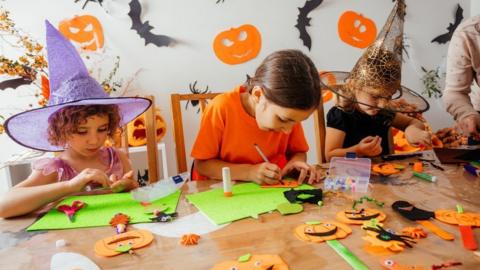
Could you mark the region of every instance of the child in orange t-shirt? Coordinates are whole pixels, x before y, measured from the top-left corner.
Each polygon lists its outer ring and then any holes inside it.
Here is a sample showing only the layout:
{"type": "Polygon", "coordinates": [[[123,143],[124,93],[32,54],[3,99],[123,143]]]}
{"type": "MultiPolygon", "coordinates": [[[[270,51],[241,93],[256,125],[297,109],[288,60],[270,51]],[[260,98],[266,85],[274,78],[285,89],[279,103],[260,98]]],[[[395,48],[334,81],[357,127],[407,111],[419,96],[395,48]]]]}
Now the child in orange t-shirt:
{"type": "Polygon", "coordinates": [[[221,179],[222,167],[230,167],[232,179],[260,183],[274,184],[284,176],[293,171],[299,171],[299,182],[306,180],[311,183],[321,180],[317,167],[306,164],[306,154],[308,147],[300,122],[308,118],[317,107],[320,101],[320,85],[318,72],[313,63],[305,54],[296,50],[284,50],[275,52],[268,56],[257,69],[253,78],[247,77],[247,82],[231,91],[217,96],[206,108],[203,114],[200,129],[193,147],[191,155],[195,160],[194,168],[197,173],[210,179],[221,179]],[[253,144],[258,144],[263,151],[269,162],[265,162],[255,148],[253,144]]]}

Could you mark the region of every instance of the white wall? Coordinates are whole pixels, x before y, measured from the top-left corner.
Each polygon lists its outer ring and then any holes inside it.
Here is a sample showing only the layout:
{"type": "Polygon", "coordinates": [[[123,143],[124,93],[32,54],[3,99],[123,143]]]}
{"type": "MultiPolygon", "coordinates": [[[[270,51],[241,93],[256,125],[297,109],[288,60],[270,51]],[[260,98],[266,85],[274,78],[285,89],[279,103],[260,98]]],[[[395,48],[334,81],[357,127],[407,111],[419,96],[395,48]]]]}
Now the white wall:
{"type": "MultiPolygon", "coordinates": [[[[36,1],[8,0],[2,3],[19,27],[44,42],[44,19],[49,19],[55,26],[60,21],[73,15],[92,14],[101,21],[105,35],[105,54],[121,56],[120,76],[127,77],[141,69],[133,85],[135,90],[129,94],[154,94],[157,99],[157,104],[162,110],[170,128],[165,139],[169,156],[169,172],[176,171],[169,101],[169,94],[175,92],[188,93],[188,84],[196,80],[201,88],[207,85],[214,92],[226,91],[243,82],[246,73],[253,74],[256,67],[266,55],[276,50],[296,47],[311,56],[319,70],[349,70],[363,51],[343,43],[337,36],[337,19],[345,10],[353,10],[373,19],[380,30],[393,6],[392,1],[384,0],[326,0],[315,10],[310,13],[312,27],[307,28],[312,40],[311,52],[301,44],[298,31],[295,26],[299,7],[304,5],[305,0],[227,0],[223,3],[215,4],[216,0],[181,0],[141,1],[143,9],[143,20],[149,20],[155,33],[169,35],[180,42],[174,47],[156,47],[152,45],[144,46],[143,40],[130,28],[131,24],[126,14],[128,10],[127,0],[111,2],[104,1],[114,12],[109,16],[98,4],[91,2],[82,10],[83,0],[76,4],[71,0],[40,0],[36,1]],[[212,49],[212,41],[218,32],[246,23],[256,25],[262,35],[262,50],[257,58],[243,64],[232,66],[224,64],[216,58],[212,49]]],[[[453,15],[458,2],[465,9],[464,16],[468,17],[470,13],[470,1],[430,0],[415,1],[407,0],[407,11],[405,31],[412,46],[408,49],[414,60],[406,59],[402,84],[417,91],[422,92],[419,69],[423,66],[432,69],[442,64],[448,45],[431,44],[430,40],[437,35],[445,32],[449,22],[453,21],[453,15]]],[[[425,115],[435,129],[452,125],[451,117],[445,113],[438,100],[431,100],[432,109],[425,115]]],[[[198,127],[198,117],[195,110],[189,110],[184,116],[188,150],[191,145],[198,127]]],[[[4,135],[0,135],[0,163],[22,149],[4,135]]],[[[9,108],[18,101],[17,96],[25,94],[27,89],[0,91],[0,109],[9,108]]],[[[310,145],[314,148],[313,124],[311,120],[304,124],[310,145]]],[[[3,43],[0,48],[2,53],[8,51],[7,45],[3,43]]],[[[311,150],[310,161],[315,162],[315,154],[311,150]]],[[[479,11],[479,4],[475,3],[475,10],[479,11]]]]}

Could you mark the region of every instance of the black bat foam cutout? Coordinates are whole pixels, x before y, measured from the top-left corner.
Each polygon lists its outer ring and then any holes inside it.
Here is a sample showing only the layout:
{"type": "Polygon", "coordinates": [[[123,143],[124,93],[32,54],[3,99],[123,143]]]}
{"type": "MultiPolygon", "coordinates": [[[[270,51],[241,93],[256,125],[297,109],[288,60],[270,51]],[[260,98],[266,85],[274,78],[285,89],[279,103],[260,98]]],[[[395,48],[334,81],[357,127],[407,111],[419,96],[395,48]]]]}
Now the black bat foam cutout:
{"type": "Polygon", "coordinates": [[[157,35],[151,32],[154,27],[151,26],[148,21],[142,22],[141,19],[141,12],[142,8],[139,0],[132,0],[129,4],[130,10],[128,14],[132,21],[132,25],[131,29],[135,30],[141,38],[145,39],[145,46],[151,43],[159,47],[165,46],[169,46],[174,40],[168,36],[162,35],[157,35]]]}
{"type": "Polygon", "coordinates": [[[299,8],[299,13],[297,19],[297,24],[294,26],[299,30],[300,34],[300,38],[303,42],[304,45],[310,50],[311,50],[311,40],[310,36],[306,30],[306,26],[310,26],[310,22],[311,18],[307,16],[311,11],[318,7],[323,1],[324,0],[308,0],[303,7],[299,8]]]}
{"type": "Polygon", "coordinates": [[[431,43],[436,42],[440,44],[444,44],[450,41],[452,37],[454,32],[463,19],[463,9],[458,3],[457,8],[455,15],[455,19],[454,23],[449,23],[449,25],[447,28],[448,32],[444,34],[438,36],[434,38],[431,42],[431,43]]]}
{"type": "Polygon", "coordinates": [[[0,90],[4,90],[10,88],[15,89],[23,85],[28,85],[32,83],[32,81],[28,79],[20,78],[15,78],[17,79],[12,79],[0,82],[0,90]]]}

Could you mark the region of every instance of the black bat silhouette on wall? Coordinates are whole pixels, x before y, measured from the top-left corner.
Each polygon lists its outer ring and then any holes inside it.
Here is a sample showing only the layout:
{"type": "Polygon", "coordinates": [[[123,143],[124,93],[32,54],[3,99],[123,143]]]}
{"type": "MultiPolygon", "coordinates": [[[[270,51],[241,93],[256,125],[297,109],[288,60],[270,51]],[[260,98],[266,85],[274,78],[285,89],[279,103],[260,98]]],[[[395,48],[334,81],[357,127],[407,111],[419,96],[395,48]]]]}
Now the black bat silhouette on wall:
{"type": "Polygon", "coordinates": [[[306,26],[310,26],[310,22],[311,18],[307,17],[309,13],[320,5],[323,1],[324,0],[308,0],[303,7],[299,8],[299,13],[297,19],[297,24],[294,26],[299,30],[300,34],[300,38],[303,42],[303,43],[310,51],[311,47],[311,40],[310,36],[306,30],[306,26]]]}
{"type": "Polygon", "coordinates": [[[141,19],[141,12],[142,8],[139,0],[132,0],[129,4],[130,10],[128,14],[132,21],[132,25],[131,29],[135,30],[141,38],[145,39],[145,46],[151,43],[159,47],[165,46],[169,46],[174,40],[168,36],[162,35],[157,35],[151,32],[154,27],[151,26],[148,21],[142,22],[141,19]]]}
{"type": "Polygon", "coordinates": [[[32,80],[23,78],[18,78],[14,79],[11,79],[0,82],[0,90],[4,90],[10,88],[15,89],[23,85],[30,85],[32,82],[32,80]]]}
{"type": "Polygon", "coordinates": [[[438,36],[434,38],[431,42],[431,43],[436,42],[440,44],[444,44],[450,41],[451,38],[455,30],[456,29],[463,19],[463,9],[458,3],[457,8],[455,15],[455,19],[454,23],[450,23],[448,27],[447,28],[448,32],[444,34],[438,36]]]}

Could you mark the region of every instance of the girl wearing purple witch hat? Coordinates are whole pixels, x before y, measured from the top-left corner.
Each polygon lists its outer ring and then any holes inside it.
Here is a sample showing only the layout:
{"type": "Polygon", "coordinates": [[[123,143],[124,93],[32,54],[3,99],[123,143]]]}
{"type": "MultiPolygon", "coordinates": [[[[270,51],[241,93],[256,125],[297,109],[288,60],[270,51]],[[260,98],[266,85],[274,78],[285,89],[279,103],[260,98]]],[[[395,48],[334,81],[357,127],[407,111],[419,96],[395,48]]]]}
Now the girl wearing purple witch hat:
{"type": "Polygon", "coordinates": [[[7,134],[16,142],[26,147],[44,151],[62,151],[56,158],[44,158],[33,163],[31,175],[24,181],[12,188],[0,201],[0,217],[11,217],[28,213],[67,195],[83,191],[94,186],[110,187],[113,191],[129,190],[137,186],[132,174],[130,162],[125,154],[111,147],[104,147],[106,139],[118,129],[144,112],[152,104],[148,99],[133,97],[110,98],[103,89],[89,74],[82,60],[71,43],[62,36],[50,23],[46,21],[47,35],[47,44],[50,84],[50,100],[46,107],[24,112],[10,117],[5,123],[7,134]]]}

